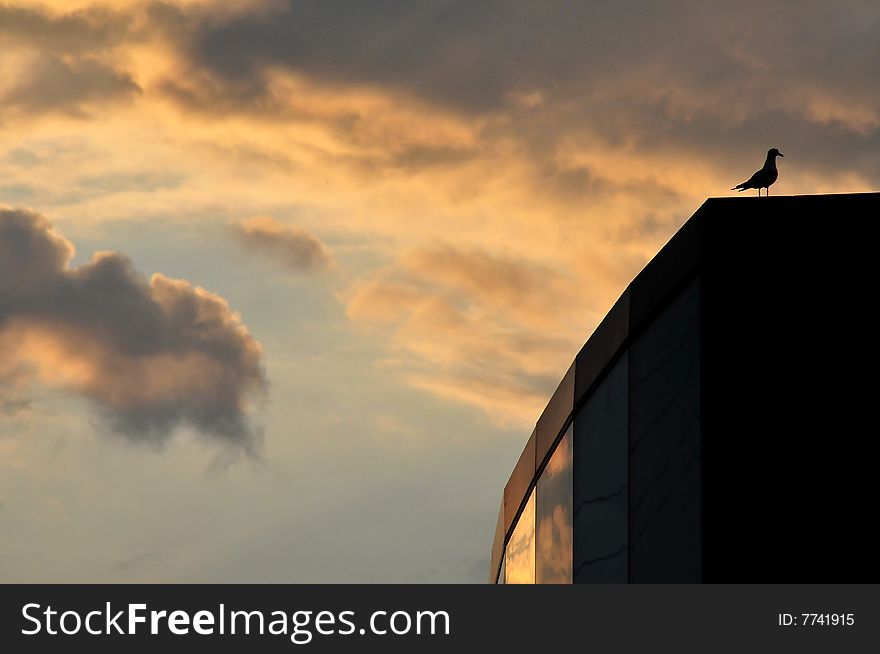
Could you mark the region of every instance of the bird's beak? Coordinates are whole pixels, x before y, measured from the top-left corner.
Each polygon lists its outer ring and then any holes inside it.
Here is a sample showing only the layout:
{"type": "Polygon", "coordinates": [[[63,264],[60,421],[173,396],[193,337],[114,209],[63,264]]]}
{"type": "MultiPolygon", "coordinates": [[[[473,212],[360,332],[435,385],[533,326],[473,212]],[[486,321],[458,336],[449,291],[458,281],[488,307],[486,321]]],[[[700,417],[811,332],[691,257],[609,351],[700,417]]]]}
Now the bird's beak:
{"type": "Polygon", "coordinates": [[[779,156],[784,158],[784,155],[780,152],[778,152],[778,154],[779,156]]]}

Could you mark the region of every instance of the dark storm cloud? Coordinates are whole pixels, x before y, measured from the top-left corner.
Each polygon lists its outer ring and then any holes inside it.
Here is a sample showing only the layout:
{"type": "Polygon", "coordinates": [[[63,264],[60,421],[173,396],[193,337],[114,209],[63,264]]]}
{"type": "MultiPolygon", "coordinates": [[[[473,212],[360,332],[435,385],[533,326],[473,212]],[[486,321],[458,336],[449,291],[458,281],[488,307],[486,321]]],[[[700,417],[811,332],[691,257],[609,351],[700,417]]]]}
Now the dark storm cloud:
{"type": "Polygon", "coordinates": [[[23,209],[0,209],[0,379],[27,372],[45,383],[88,397],[118,432],[138,440],[163,441],[178,426],[190,426],[205,434],[253,451],[257,436],[248,421],[247,412],[252,400],[264,392],[266,383],[261,367],[261,348],[224,300],[184,281],[157,274],[148,280],[137,274],[126,256],[110,252],[97,253],[87,264],[70,267],[73,248],[41,215],[23,209]]]}
{"type": "Polygon", "coordinates": [[[255,217],[231,223],[230,228],[237,241],[245,247],[259,254],[277,262],[294,271],[301,272],[311,272],[327,268],[330,264],[330,258],[323,244],[315,237],[304,230],[287,226],[271,217],[255,217]]]}

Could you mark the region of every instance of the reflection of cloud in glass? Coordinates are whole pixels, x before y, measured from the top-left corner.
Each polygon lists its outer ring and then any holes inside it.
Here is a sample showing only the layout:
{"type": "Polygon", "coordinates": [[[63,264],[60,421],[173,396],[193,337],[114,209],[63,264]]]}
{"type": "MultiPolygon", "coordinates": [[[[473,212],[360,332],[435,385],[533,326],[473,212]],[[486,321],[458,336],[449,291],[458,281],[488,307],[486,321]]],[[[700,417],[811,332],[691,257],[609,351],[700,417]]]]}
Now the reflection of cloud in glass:
{"type": "Polygon", "coordinates": [[[538,481],[536,505],[537,523],[536,552],[536,583],[572,583],[572,494],[573,490],[572,463],[572,431],[570,427],[566,434],[560,442],[538,481]]]}
{"type": "Polygon", "coordinates": [[[505,583],[512,584],[535,584],[535,493],[534,489],[517,523],[506,549],[505,568],[505,583]]]}
{"type": "Polygon", "coordinates": [[[556,450],[548,463],[542,476],[553,477],[570,472],[572,460],[571,436],[567,434],[559,444],[556,450]]]}
{"type": "Polygon", "coordinates": [[[569,509],[558,504],[553,509],[552,514],[541,518],[537,534],[537,547],[541,554],[539,566],[539,583],[558,584],[564,584],[571,583],[572,575],[572,526],[569,509]]]}

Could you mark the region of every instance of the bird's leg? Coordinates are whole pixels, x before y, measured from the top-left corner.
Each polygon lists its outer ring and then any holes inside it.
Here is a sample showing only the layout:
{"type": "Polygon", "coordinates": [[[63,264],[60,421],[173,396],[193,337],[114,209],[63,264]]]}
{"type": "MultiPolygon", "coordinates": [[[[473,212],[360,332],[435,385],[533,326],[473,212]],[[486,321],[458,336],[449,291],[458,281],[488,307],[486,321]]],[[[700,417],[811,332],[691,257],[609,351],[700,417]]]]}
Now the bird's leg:
{"type": "Polygon", "coordinates": [[[769,196],[769,187],[770,186],[766,187],[766,195],[769,196]]]}

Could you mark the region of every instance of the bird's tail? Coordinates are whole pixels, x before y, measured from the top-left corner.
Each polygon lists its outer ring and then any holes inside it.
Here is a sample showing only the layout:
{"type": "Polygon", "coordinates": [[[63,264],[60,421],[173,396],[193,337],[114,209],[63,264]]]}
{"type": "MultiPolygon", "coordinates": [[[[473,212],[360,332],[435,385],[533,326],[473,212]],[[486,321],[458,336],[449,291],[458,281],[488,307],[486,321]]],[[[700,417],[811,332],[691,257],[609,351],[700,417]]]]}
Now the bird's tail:
{"type": "Polygon", "coordinates": [[[740,184],[732,188],[731,190],[736,190],[740,192],[746,190],[744,184],[740,184]]]}

